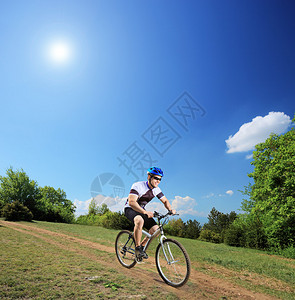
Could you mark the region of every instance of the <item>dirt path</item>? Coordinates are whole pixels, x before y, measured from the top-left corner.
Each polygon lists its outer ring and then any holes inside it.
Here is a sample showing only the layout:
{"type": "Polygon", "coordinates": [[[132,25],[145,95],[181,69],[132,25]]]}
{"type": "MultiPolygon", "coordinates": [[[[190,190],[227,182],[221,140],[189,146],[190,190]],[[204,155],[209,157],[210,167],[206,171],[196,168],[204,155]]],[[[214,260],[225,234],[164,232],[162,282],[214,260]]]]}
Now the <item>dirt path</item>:
{"type": "Polygon", "coordinates": [[[235,285],[224,278],[216,278],[197,271],[192,267],[189,283],[182,287],[177,289],[169,286],[162,281],[156,270],[156,267],[153,258],[142,264],[138,265],[131,269],[126,269],[121,266],[116,259],[114,247],[110,247],[62,233],[53,232],[48,230],[13,222],[0,221],[0,224],[11,229],[30,235],[43,240],[50,244],[52,244],[61,249],[66,250],[98,262],[102,265],[115,269],[127,276],[131,278],[141,278],[146,284],[146,288],[152,288],[156,285],[162,289],[177,295],[181,299],[255,299],[263,300],[274,299],[278,299],[262,294],[253,292],[239,286],[235,285]],[[106,261],[86,249],[95,249],[114,254],[114,259],[106,261]],[[83,250],[79,245],[83,245],[83,250]]]}

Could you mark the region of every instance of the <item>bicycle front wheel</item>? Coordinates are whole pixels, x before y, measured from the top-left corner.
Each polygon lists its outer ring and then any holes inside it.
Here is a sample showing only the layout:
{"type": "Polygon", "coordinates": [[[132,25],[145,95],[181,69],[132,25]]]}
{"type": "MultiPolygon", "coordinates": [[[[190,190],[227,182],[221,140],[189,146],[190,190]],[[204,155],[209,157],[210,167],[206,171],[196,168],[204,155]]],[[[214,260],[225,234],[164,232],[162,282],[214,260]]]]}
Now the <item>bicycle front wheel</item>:
{"type": "Polygon", "coordinates": [[[131,268],[135,266],[136,262],[135,257],[135,241],[133,235],[130,231],[124,230],[118,233],[115,244],[115,249],[116,255],[119,261],[123,266],[127,268],[131,268]]]}
{"type": "Polygon", "coordinates": [[[185,249],[180,243],[175,240],[171,239],[165,239],[162,244],[160,243],[156,250],[156,263],[157,269],[160,275],[165,282],[170,285],[174,287],[179,287],[185,284],[189,278],[191,266],[189,257],[185,249]]]}

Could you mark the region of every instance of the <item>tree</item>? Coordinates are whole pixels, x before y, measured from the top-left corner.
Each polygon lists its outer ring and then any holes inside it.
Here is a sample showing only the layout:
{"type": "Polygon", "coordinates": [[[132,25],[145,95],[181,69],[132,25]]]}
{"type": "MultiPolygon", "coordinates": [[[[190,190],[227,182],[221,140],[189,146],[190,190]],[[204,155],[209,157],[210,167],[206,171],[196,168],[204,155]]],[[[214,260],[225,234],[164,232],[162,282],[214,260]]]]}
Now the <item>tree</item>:
{"type": "Polygon", "coordinates": [[[215,243],[220,243],[222,242],[220,234],[213,231],[214,230],[206,229],[202,229],[200,233],[199,239],[203,241],[215,243]]]}
{"type": "MultiPolygon", "coordinates": [[[[263,143],[257,145],[253,154],[253,162],[251,163],[254,167],[254,171],[247,175],[255,181],[245,193],[249,194],[250,200],[244,200],[242,204],[242,208],[261,223],[266,235],[268,244],[273,247],[287,247],[291,245],[295,245],[295,150],[295,131],[293,127],[291,130],[284,134],[280,135],[273,134],[263,143]]],[[[295,117],[292,122],[295,122],[295,117]]]]}
{"type": "Polygon", "coordinates": [[[224,241],[227,244],[232,246],[252,248],[265,250],[267,247],[267,240],[263,226],[260,220],[257,216],[249,214],[240,214],[229,227],[225,232],[224,241]]]}
{"type": "Polygon", "coordinates": [[[36,203],[40,197],[40,194],[37,183],[29,178],[27,174],[21,169],[20,171],[15,171],[10,167],[5,174],[8,176],[0,176],[0,211],[5,204],[15,202],[13,201],[18,201],[25,206],[35,215],[36,211],[36,203]]]}
{"type": "Polygon", "coordinates": [[[25,206],[18,201],[14,201],[13,203],[8,203],[4,206],[2,210],[2,214],[6,221],[32,221],[33,215],[31,211],[25,206]]]}
{"type": "Polygon", "coordinates": [[[201,229],[201,226],[199,222],[195,220],[189,220],[185,223],[184,236],[185,238],[196,239],[199,237],[201,229]]]}
{"type": "Polygon", "coordinates": [[[103,203],[102,205],[98,207],[98,213],[99,215],[103,215],[110,211],[107,205],[108,204],[103,203]]]}
{"type": "Polygon", "coordinates": [[[107,205],[107,204],[104,203],[100,206],[95,199],[96,198],[92,198],[90,203],[89,206],[88,211],[88,215],[103,215],[110,211],[107,205]]]}
{"type": "MultiPolygon", "coordinates": [[[[51,221],[65,222],[69,223],[74,221],[74,215],[75,207],[71,201],[66,198],[66,193],[59,188],[57,190],[52,187],[47,186],[43,187],[39,187],[36,181],[30,179],[26,173],[22,169],[15,171],[11,168],[9,168],[6,173],[7,176],[0,176],[0,213],[5,204],[11,204],[17,201],[32,212],[34,219],[38,220],[51,221]]],[[[20,207],[18,204],[16,208],[20,207]]]]}
{"type": "Polygon", "coordinates": [[[175,220],[175,219],[170,220],[166,227],[165,231],[169,234],[174,236],[178,236],[180,237],[184,236],[185,228],[185,223],[181,220],[183,219],[179,218],[175,220]]]}
{"type": "MultiPolygon", "coordinates": [[[[214,207],[213,207],[208,216],[208,223],[204,224],[202,230],[209,230],[215,233],[220,236],[220,241],[218,242],[223,242],[224,238],[225,232],[234,221],[237,217],[237,214],[233,211],[229,213],[231,214],[225,214],[221,212],[220,212],[214,207]]],[[[206,235],[211,237],[207,231],[206,235]]]]}
{"type": "Polygon", "coordinates": [[[95,199],[93,198],[92,198],[88,208],[88,215],[97,215],[99,210],[98,204],[97,203],[95,199]]]}
{"type": "Polygon", "coordinates": [[[39,187],[41,197],[38,201],[38,213],[35,217],[39,220],[44,220],[54,222],[63,222],[70,223],[74,221],[74,217],[75,207],[71,201],[66,198],[66,193],[62,189],[58,188],[57,190],[49,186],[39,187]]]}

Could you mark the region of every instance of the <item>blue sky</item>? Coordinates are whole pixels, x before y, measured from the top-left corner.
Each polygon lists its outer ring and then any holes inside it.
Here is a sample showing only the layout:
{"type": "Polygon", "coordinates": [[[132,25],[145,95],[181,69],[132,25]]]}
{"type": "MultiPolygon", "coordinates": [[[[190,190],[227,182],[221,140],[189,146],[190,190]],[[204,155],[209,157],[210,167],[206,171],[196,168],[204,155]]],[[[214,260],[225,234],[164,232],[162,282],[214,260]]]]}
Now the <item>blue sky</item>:
{"type": "MultiPolygon", "coordinates": [[[[164,170],[165,176],[160,185],[164,193],[184,219],[193,218],[203,223],[213,206],[223,212],[238,211],[243,197],[239,191],[250,182],[247,174],[252,171],[250,154],[255,143],[263,141],[270,132],[282,133],[289,129],[294,115],[295,81],[295,26],[293,1],[69,1],[52,1],[7,1],[1,3],[0,16],[1,45],[0,50],[0,144],[0,175],[5,175],[6,169],[11,166],[15,169],[22,169],[41,186],[47,185],[63,189],[76,205],[78,214],[85,212],[90,198],[101,194],[110,198],[117,196],[127,197],[131,184],[137,180],[145,180],[146,176],[141,170],[151,161],[164,170]],[[62,43],[64,48],[54,56],[52,47],[62,43]],[[122,188],[117,195],[114,191],[114,187],[122,188]]],[[[124,205],[116,198],[112,209],[118,209],[124,205]]],[[[149,209],[159,207],[159,200],[154,200],[149,209]]]]}

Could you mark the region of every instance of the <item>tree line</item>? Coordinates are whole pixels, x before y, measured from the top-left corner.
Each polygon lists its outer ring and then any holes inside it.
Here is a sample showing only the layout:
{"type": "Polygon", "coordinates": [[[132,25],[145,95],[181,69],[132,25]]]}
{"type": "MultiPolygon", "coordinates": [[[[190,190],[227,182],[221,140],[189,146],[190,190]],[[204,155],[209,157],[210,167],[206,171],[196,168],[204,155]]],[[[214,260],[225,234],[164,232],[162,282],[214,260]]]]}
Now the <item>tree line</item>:
{"type": "Polygon", "coordinates": [[[71,223],[75,221],[75,215],[74,217],[75,208],[74,204],[69,200],[68,200],[65,192],[61,188],[55,189],[49,186],[40,187],[36,181],[30,179],[28,175],[21,169],[21,170],[14,171],[11,166],[7,171],[5,176],[0,176],[0,216],[4,216],[6,220],[16,221],[17,220],[31,221],[33,219],[42,221],[71,223]]]}

